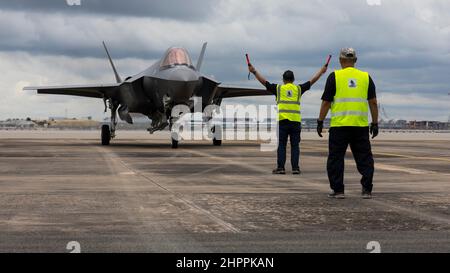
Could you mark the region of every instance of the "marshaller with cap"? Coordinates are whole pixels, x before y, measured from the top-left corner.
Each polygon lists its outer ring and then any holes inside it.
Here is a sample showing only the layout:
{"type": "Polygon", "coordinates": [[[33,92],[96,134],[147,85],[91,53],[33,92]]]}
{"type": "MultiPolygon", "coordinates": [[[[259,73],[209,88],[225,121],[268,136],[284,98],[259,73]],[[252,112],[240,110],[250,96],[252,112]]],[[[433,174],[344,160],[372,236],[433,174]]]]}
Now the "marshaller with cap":
{"type": "Polygon", "coordinates": [[[345,198],[344,191],[344,159],[346,150],[350,145],[358,170],[362,176],[361,182],[362,186],[362,197],[366,199],[371,198],[373,187],[374,164],[369,137],[370,132],[374,138],[378,133],[378,110],[374,84],[368,73],[355,68],[357,57],[356,51],[350,47],[340,49],[339,59],[342,69],[336,71],[329,76],[322,99],[323,100],[318,121],[317,132],[322,138],[323,121],[331,109],[331,121],[329,133],[329,153],[327,163],[327,172],[332,192],[328,197],[341,199],[345,198]],[[368,116],[370,110],[373,121],[369,128],[369,123],[368,116]]]}

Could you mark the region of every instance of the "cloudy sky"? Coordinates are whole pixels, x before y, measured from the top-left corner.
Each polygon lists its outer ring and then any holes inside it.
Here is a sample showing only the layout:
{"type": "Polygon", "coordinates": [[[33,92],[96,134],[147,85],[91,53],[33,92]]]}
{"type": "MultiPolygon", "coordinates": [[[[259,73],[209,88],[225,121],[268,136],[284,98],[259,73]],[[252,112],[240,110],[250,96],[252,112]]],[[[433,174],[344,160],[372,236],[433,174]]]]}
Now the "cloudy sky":
{"type": "MultiPolygon", "coordinates": [[[[378,97],[385,109],[388,118],[447,120],[450,114],[450,0],[380,0],[381,5],[368,5],[379,1],[369,0],[276,0],[220,0],[216,1],[188,0],[149,1],[145,0],[81,0],[81,6],[68,6],[65,0],[0,0],[0,119],[29,116],[39,118],[68,115],[78,117],[92,116],[99,119],[103,117],[103,104],[101,100],[62,96],[38,95],[21,90],[26,85],[53,85],[115,82],[101,44],[102,39],[106,41],[122,77],[138,73],[158,59],[168,47],[175,45],[186,47],[195,61],[205,40],[209,43],[202,70],[227,85],[259,86],[255,80],[248,81],[243,53],[249,52],[258,70],[273,82],[280,81],[283,70],[292,69],[299,81],[307,81],[324,61],[328,54],[337,55],[341,47],[353,46],[359,54],[359,67],[369,72],[377,85],[378,97]]],[[[303,99],[305,117],[316,117],[325,81],[324,76],[303,99]]],[[[233,100],[227,103],[273,103],[273,98],[233,100]]],[[[333,58],[331,69],[338,69],[337,59],[333,58]]]]}

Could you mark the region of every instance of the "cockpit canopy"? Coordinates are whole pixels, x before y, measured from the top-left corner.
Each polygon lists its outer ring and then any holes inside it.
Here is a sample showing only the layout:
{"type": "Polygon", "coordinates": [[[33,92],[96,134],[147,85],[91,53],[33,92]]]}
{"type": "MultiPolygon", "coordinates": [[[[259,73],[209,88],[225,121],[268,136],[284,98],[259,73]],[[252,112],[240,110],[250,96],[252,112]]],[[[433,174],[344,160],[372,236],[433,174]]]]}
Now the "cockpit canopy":
{"type": "Polygon", "coordinates": [[[184,65],[189,67],[193,67],[193,65],[190,57],[188,53],[184,48],[174,47],[169,49],[168,49],[162,61],[160,66],[162,69],[172,67],[178,65],[184,65]]]}

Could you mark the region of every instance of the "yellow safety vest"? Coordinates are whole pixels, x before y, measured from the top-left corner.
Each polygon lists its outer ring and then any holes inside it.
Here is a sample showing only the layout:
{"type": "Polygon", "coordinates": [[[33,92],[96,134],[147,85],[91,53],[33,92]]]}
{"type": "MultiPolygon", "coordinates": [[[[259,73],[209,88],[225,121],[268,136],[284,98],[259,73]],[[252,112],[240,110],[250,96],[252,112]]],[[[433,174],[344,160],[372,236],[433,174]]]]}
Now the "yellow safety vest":
{"type": "Polygon", "coordinates": [[[331,127],[341,127],[345,126],[360,127],[365,127],[369,126],[368,119],[368,98],[369,78],[369,74],[351,67],[344,69],[335,71],[336,87],[336,92],[331,107],[331,127]]]}
{"type": "Polygon", "coordinates": [[[289,83],[284,85],[277,85],[277,95],[278,117],[278,121],[284,120],[288,120],[297,122],[301,122],[301,87],[293,84],[289,83]]]}

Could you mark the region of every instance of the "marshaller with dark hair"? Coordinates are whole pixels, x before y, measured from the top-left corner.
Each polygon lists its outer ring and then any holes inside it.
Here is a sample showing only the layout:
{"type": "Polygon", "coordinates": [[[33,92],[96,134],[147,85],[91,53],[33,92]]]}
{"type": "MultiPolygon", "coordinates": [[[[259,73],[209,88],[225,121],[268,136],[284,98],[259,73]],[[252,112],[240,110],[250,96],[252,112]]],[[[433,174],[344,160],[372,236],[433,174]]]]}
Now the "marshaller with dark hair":
{"type": "Polygon", "coordinates": [[[285,168],[286,156],[286,149],[288,137],[289,137],[291,145],[291,158],[292,174],[298,175],[301,173],[299,163],[300,147],[299,149],[301,130],[301,119],[302,115],[301,110],[301,98],[304,93],[310,89],[312,85],[316,83],[327,70],[327,65],[325,65],[308,81],[299,85],[294,84],[295,78],[294,73],[290,70],[285,71],[282,76],[283,80],[283,84],[273,84],[269,82],[255,69],[253,65],[249,63],[248,67],[250,72],[254,74],[257,80],[266,87],[268,91],[275,95],[278,108],[278,135],[277,168],[273,170],[273,174],[286,174],[285,168]]]}
{"type": "Polygon", "coordinates": [[[283,73],[283,81],[292,83],[293,82],[295,81],[295,77],[293,72],[289,70],[288,70],[283,73]]]}

